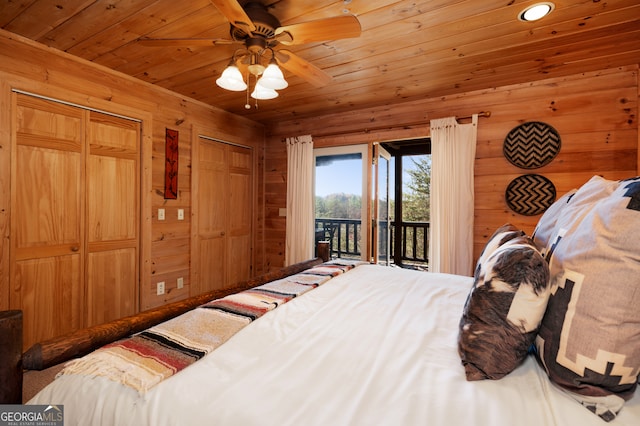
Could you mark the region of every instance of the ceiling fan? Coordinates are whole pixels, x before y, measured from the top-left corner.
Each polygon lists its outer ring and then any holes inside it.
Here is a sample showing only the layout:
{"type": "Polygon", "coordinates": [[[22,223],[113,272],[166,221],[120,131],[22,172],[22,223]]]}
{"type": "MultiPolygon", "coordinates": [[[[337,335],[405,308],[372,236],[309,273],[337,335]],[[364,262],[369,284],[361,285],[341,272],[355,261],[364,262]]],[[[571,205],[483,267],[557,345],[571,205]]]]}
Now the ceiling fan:
{"type": "Polygon", "coordinates": [[[281,47],[323,41],[336,40],[346,38],[358,37],[361,32],[360,22],[354,15],[345,15],[282,26],[277,18],[269,12],[267,7],[258,1],[249,1],[243,6],[236,0],[209,0],[221,12],[230,23],[230,39],[194,38],[166,38],[162,39],[144,38],[138,39],[139,43],[149,46],[204,46],[234,44],[243,45],[244,48],[237,50],[229,65],[247,66],[250,73],[258,77],[265,70],[263,54],[271,52],[271,61],[318,87],[322,87],[331,81],[331,77],[319,68],[290,51],[281,47]]]}

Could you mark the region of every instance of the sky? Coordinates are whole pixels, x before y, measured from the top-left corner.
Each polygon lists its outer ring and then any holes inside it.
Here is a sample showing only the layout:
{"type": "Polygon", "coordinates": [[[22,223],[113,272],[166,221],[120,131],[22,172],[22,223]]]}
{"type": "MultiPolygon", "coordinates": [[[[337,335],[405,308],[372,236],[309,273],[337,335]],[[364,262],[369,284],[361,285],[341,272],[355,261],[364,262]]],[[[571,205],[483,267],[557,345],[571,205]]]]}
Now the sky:
{"type": "MultiPolygon", "coordinates": [[[[362,165],[360,159],[336,161],[329,166],[316,167],[316,196],[324,196],[335,193],[356,194],[361,194],[362,183],[361,176],[362,165]]],[[[406,184],[409,180],[409,176],[406,170],[415,166],[412,160],[406,160],[402,162],[404,166],[403,181],[406,184]]],[[[390,189],[394,187],[393,165],[394,161],[392,157],[391,163],[390,178],[390,189]]],[[[391,191],[390,198],[393,199],[393,191],[391,191]]]]}
{"type": "Polygon", "coordinates": [[[361,194],[362,182],[361,176],[362,164],[360,159],[346,160],[335,162],[330,165],[316,167],[316,175],[315,179],[316,185],[316,196],[324,196],[335,193],[357,194],[361,194]]]}

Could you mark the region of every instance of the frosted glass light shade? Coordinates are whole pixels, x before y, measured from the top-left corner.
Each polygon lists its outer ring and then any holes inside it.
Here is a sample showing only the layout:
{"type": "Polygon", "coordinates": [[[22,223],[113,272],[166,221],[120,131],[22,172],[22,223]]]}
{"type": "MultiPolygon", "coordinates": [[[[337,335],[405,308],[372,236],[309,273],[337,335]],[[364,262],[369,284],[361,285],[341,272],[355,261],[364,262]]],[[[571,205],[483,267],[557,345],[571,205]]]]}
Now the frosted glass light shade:
{"type": "Polygon", "coordinates": [[[283,74],[278,65],[272,62],[268,66],[264,71],[262,76],[260,80],[260,83],[263,87],[275,90],[280,90],[288,87],[288,83],[284,78],[283,74]]]}
{"type": "Polygon", "coordinates": [[[536,21],[549,14],[554,8],[554,4],[550,2],[541,2],[543,3],[538,3],[531,6],[522,11],[519,16],[519,19],[526,22],[536,21]]]}
{"type": "Polygon", "coordinates": [[[254,90],[251,94],[251,97],[255,99],[262,100],[274,99],[274,98],[278,97],[278,93],[275,90],[265,87],[261,84],[262,78],[256,83],[254,90]]]}
{"type": "Polygon", "coordinates": [[[234,91],[243,91],[247,89],[247,85],[243,80],[242,75],[238,68],[234,65],[230,65],[225,69],[220,77],[216,80],[216,84],[220,87],[227,90],[234,91]]]}

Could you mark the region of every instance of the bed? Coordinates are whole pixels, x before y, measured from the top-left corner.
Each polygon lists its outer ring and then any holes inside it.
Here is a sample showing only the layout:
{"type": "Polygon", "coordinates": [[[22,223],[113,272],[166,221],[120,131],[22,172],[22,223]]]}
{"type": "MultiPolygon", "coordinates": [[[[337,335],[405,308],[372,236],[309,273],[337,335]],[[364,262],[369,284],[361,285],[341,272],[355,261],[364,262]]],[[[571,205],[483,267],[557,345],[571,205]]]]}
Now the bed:
{"type": "MultiPolygon", "coordinates": [[[[261,314],[229,336],[216,348],[176,373],[142,390],[99,375],[74,373],[62,374],[32,399],[29,404],[64,404],[65,425],[186,425],[205,424],[228,425],[510,425],[604,425],[606,420],[617,426],[640,425],[640,395],[635,391],[637,374],[623,405],[611,419],[598,416],[584,406],[564,387],[550,379],[550,367],[541,353],[529,350],[502,376],[484,380],[470,379],[461,344],[463,325],[473,309],[474,293],[489,273],[479,266],[474,277],[442,274],[337,260],[313,268],[344,267],[318,285],[261,314]]],[[[540,224],[535,238],[559,245],[552,237],[554,227],[563,221],[561,212],[570,201],[581,200],[573,193],[550,212],[547,219],[551,224],[540,224]]],[[[499,229],[484,251],[504,251],[508,243],[523,248],[521,234],[510,229],[499,229]]],[[[535,340],[539,352],[545,349],[537,329],[526,334],[535,340]]],[[[498,263],[486,252],[477,263],[494,267],[498,263]]],[[[553,301],[554,294],[539,292],[547,303],[553,301]]],[[[551,262],[550,273],[553,278],[557,263],[551,262]]],[[[635,345],[640,334],[635,322],[635,345]]],[[[637,293],[629,297],[637,302],[637,293]]],[[[609,188],[609,195],[619,189],[609,188]]]]}
{"type": "MultiPolygon", "coordinates": [[[[33,404],[64,404],[66,425],[122,425],[195,424],[242,425],[259,424],[288,425],[366,424],[499,425],[600,425],[604,422],[551,384],[544,371],[531,356],[511,374],[498,381],[467,381],[457,350],[458,324],[472,281],[470,277],[430,273],[371,265],[362,265],[271,311],[241,330],[215,351],[141,395],[133,389],[104,378],[75,375],[62,375],[29,402],[33,404]]],[[[619,425],[639,425],[640,397],[636,396],[628,402],[615,421],[619,425]]]]}

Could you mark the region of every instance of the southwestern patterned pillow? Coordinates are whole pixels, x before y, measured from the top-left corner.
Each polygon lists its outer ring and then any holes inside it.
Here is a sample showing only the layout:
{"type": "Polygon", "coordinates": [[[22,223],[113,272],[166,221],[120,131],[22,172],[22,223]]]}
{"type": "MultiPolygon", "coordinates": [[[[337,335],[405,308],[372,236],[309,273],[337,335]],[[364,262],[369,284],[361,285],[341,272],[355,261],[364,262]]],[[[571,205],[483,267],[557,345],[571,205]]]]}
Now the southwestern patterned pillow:
{"type": "Polygon", "coordinates": [[[507,224],[497,230],[487,243],[478,261],[474,276],[474,284],[466,302],[460,324],[458,350],[464,367],[467,380],[499,379],[513,371],[524,359],[533,343],[546,307],[549,293],[549,275],[548,266],[536,248],[532,240],[514,226],[507,224]]]}
{"type": "Polygon", "coordinates": [[[595,176],[575,193],[571,201],[562,211],[557,221],[554,235],[547,245],[551,277],[551,296],[536,342],[536,355],[551,379],[586,407],[607,421],[611,421],[636,390],[640,368],[640,177],[621,181],[611,181],[595,176]]]}

